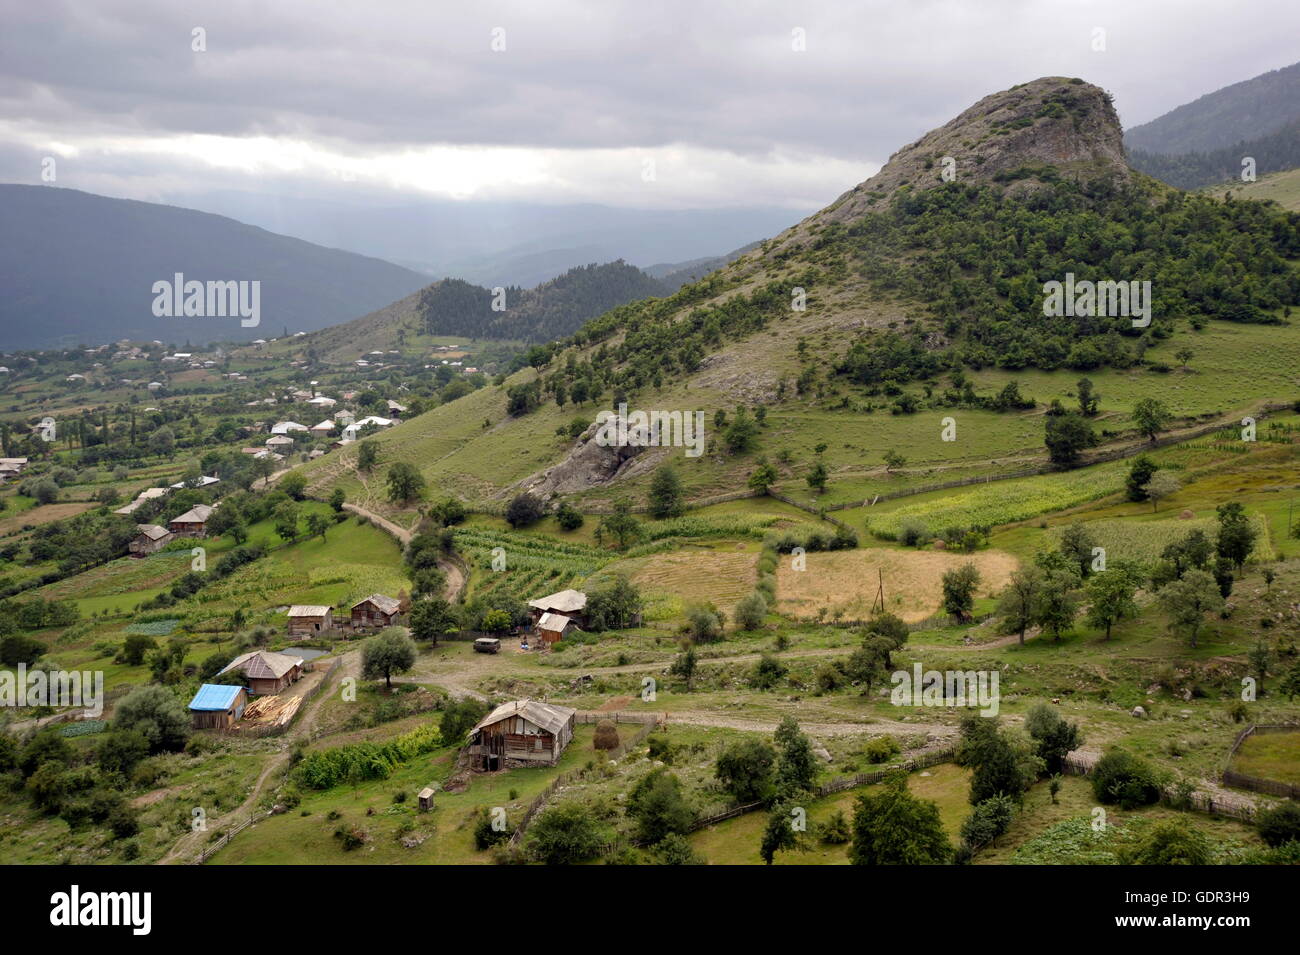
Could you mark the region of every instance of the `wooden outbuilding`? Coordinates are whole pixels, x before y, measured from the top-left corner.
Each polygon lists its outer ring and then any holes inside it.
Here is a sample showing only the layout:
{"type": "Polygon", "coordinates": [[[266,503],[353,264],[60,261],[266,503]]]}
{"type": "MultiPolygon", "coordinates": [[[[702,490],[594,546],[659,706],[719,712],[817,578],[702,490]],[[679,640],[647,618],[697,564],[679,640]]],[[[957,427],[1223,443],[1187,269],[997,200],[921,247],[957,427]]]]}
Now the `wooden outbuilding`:
{"type": "Polygon", "coordinates": [[[248,683],[251,695],[264,695],[278,693],[299,679],[302,674],[302,662],[300,658],[264,650],[259,650],[240,655],[220,671],[218,675],[237,670],[243,674],[248,683]]]}
{"type": "Polygon", "coordinates": [[[472,767],[483,772],[518,766],[554,765],[573,736],[577,711],[571,708],[529,700],[507,702],[495,709],[469,732],[467,751],[472,767]]]}
{"type": "Polygon", "coordinates": [[[189,704],[194,729],[228,729],[239,719],[248,703],[248,694],[245,687],[236,685],[203,684],[189,704]]]}
{"type": "Polygon", "coordinates": [[[288,609],[288,636],[301,638],[308,637],[333,628],[332,607],[325,605],[294,605],[288,609]]]}
{"type": "Polygon", "coordinates": [[[350,610],[351,625],[354,629],[369,628],[384,628],[392,625],[401,611],[401,603],[398,599],[380,594],[372,594],[352,606],[350,610]]]}
{"type": "Polygon", "coordinates": [[[138,533],[128,546],[129,554],[134,557],[143,557],[158,551],[174,538],[173,532],[157,525],[139,524],[137,528],[138,533]]]}
{"type": "Polygon", "coordinates": [[[536,625],[539,641],[549,646],[564,639],[566,635],[579,629],[572,619],[562,614],[554,613],[546,613],[541,616],[536,625]]]}
{"type": "Polygon", "coordinates": [[[433,806],[434,789],[431,787],[426,787],[418,793],[418,803],[420,811],[425,812],[432,810],[433,806]]]}

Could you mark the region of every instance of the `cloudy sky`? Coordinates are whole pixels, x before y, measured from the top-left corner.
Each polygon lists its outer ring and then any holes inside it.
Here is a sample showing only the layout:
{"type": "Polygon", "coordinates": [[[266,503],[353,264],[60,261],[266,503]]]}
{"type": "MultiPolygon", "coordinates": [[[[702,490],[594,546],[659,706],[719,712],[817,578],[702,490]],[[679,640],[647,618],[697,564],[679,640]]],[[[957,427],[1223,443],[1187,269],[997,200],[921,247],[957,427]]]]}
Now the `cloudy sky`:
{"type": "Polygon", "coordinates": [[[504,0],[335,3],[310,0],[183,2],[172,0],[0,0],[0,181],[39,183],[42,157],[56,157],[59,184],[114,196],[158,200],[218,189],[317,197],[370,196],[563,203],[588,202],[643,209],[769,206],[811,211],[872,173],[896,150],[990,92],[1042,75],[1078,75],[1111,91],[1125,125],[1137,125],[1199,95],[1300,59],[1300,5],[1293,0],[1255,0],[1231,8],[1209,0],[1018,0],[817,2],[504,0]]]}

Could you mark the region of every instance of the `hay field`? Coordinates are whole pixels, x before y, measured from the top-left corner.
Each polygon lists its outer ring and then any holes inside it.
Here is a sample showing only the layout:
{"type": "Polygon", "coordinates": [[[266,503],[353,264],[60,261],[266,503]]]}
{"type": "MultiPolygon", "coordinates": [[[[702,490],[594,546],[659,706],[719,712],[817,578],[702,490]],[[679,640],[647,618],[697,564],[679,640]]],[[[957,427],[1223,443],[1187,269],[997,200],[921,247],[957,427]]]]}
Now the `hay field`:
{"type": "Polygon", "coordinates": [[[983,597],[1000,590],[1019,563],[1014,556],[1003,551],[988,550],[966,555],[940,551],[869,548],[856,550],[806,554],[806,570],[794,571],[790,556],[782,556],[777,573],[777,610],[792,617],[813,618],[820,608],[826,608],[828,617],[840,610],[844,619],[863,619],[869,616],[878,585],[878,572],[883,571],[886,608],[909,623],[923,620],[941,609],[943,573],[972,561],[982,574],[977,596],[983,597]]]}

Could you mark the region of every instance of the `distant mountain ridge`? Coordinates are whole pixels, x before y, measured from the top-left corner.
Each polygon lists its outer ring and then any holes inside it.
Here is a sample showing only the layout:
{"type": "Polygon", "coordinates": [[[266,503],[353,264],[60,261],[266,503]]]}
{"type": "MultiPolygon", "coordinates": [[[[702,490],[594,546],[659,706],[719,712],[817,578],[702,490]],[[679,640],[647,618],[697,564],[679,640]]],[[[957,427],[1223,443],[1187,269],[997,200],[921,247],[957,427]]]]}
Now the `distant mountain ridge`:
{"type": "Polygon", "coordinates": [[[1199,152],[1210,152],[1261,138],[1300,118],[1300,62],[1217,90],[1176,108],[1156,119],[1127,130],[1123,136],[1128,150],[1171,155],[1199,152]]]}
{"type": "Polygon", "coordinates": [[[533,288],[499,287],[501,292],[457,278],[446,278],[371,313],[306,337],[303,346],[334,359],[351,359],[372,348],[393,346],[408,333],[540,343],[572,335],[587,321],[621,305],[670,294],[682,285],[671,277],[659,279],[621,260],[608,263],[579,266],[533,288]]]}
{"type": "Polygon", "coordinates": [[[1300,118],[1265,136],[1208,152],[1193,152],[1171,155],[1132,150],[1129,154],[1130,163],[1137,169],[1178,188],[1191,189],[1240,179],[1245,167],[1243,163],[1248,157],[1253,163],[1253,172],[1256,178],[1300,166],[1300,118]]]}
{"type": "Polygon", "coordinates": [[[402,297],[428,282],[426,276],[381,260],[316,245],[211,214],[177,207],[111,198],[57,187],[0,184],[0,212],[5,222],[0,241],[0,347],[10,349],[103,343],[123,338],[200,343],[224,340],[243,341],[323,328],[402,297]],[[260,325],[245,328],[238,317],[155,317],[153,283],[172,281],[176,273],[201,282],[260,282],[260,325]]]}

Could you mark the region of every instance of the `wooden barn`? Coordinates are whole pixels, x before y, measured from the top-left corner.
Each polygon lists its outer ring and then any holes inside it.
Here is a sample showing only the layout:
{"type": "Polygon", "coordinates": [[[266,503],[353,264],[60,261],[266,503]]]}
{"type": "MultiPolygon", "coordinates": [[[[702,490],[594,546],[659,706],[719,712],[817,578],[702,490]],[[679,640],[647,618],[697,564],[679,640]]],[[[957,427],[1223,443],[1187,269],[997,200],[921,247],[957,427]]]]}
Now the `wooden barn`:
{"type": "Polygon", "coordinates": [[[293,605],[288,612],[288,636],[301,638],[308,637],[333,628],[332,607],[325,605],[293,605]]]}
{"type": "Polygon", "coordinates": [[[587,595],[580,591],[569,589],[530,601],[529,605],[534,624],[538,624],[544,614],[559,614],[569,618],[580,628],[586,625],[586,613],[587,595]]]}
{"type": "Polygon", "coordinates": [[[539,641],[549,646],[565,638],[565,636],[580,629],[572,619],[562,614],[548,612],[543,614],[537,622],[536,627],[539,641]]]}
{"type": "Polygon", "coordinates": [[[506,702],[495,709],[470,731],[467,751],[473,768],[482,771],[491,771],[515,766],[554,765],[573,737],[576,709],[529,700],[506,702]]]}
{"type": "Polygon", "coordinates": [[[398,599],[380,594],[372,594],[352,606],[350,611],[351,617],[351,625],[354,629],[369,628],[384,628],[392,625],[401,611],[401,603],[398,599]]]}
{"type": "Polygon", "coordinates": [[[203,684],[189,704],[194,729],[227,729],[238,721],[248,703],[248,694],[244,686],[232,685],[203,684]]]}
{"type": "Polygon", "coordinates": [[[264,695],[278,693],[299,679],[302,674],[302,660],[296,657],[264,650],[259,650],[240,655],[217,674],[239,670],[248,682],[251,695],[264,695]]]}
{"type": "Polygon", "coordinates": [[[174,538],[172,532],[165,528],[156,525],[140,524],[136,526],[138,533],[128,546],[129,554],[134,557],[143,557],[161,550],[163,546],[174,538]]]}
{"type": "Polygon", "coordinates": [[[208,505],[200,504],[169,522],[169,529],[176,536],[201,538],[206,535],[206,524],[214,509],[208,505]]]}

